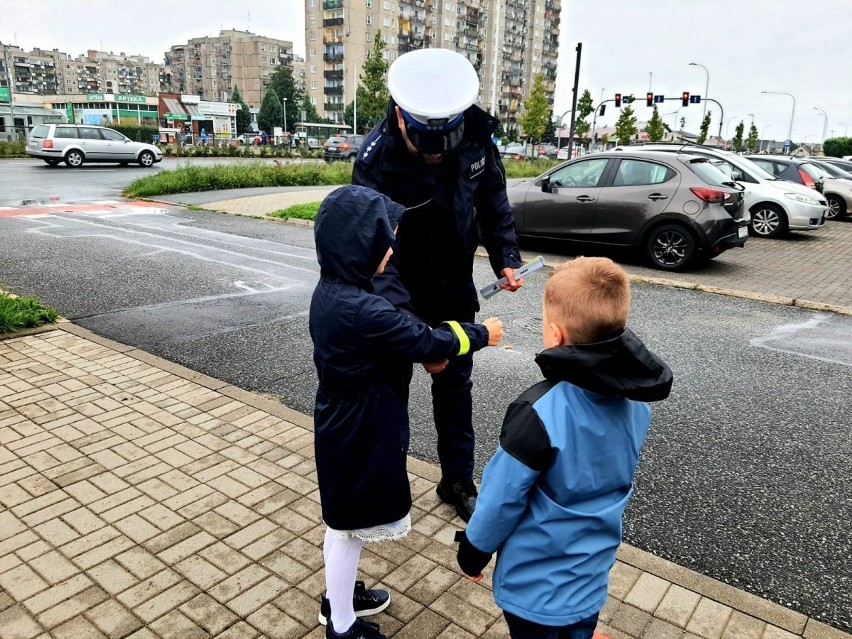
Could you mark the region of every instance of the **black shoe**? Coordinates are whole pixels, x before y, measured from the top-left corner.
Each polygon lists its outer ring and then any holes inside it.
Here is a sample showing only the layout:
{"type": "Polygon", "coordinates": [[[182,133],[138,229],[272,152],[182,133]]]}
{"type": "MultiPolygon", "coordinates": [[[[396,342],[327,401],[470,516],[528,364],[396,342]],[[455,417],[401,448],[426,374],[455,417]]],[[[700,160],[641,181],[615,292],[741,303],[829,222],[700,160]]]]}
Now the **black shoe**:
{"type": "Polygon", "coordinates": [[[326,639],[387,639],[386,636],[380,633],[378,624],[362,621],[357,618],[353,625],[345,633],[338,633],[334,631],[333,625],[329,620],[325,634],[326,639]]]}
{"type": "Polygon", "coordinates": [[[469,479],[465,480],[460,480],[450,483],[443,478],[439,483],[436,491],[438,496],[445,502],[454,506],[457,513],[463,521],[468,522],[473,514],[475,507],[478,493],[473,481],[469,479]]]}
{"type": "MultiPolygon", "coordinates": [[[[356,617],[370,616],[381,612],[387,608],[390,602],[390,595],[387,591],[379,589],[367,589],[364,581],[356,581],[353,597],[353,606],[356,617]]],[[[321,600],[321,607],[318,619],[320,624],[327,625],[331,613],[330,602],[324,595],[321,600]]]]}

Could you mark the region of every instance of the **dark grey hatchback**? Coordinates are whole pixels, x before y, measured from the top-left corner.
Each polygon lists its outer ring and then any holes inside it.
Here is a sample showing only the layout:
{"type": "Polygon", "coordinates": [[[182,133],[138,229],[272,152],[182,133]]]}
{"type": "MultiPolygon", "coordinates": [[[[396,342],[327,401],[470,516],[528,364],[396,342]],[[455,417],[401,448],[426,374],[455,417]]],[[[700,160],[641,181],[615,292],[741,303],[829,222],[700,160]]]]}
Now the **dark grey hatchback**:
{"type": "Polygon", "coordinates": [[[564,163],[534,179],[525,181],[507,190],[515,215],[517,234],[522,238],[556,239],[637,249],[643,253],[654,267],[669,271],[681,270],[701,261],[708,260],[731,248],[744,246],[748,236],[749,213],[743,205],[742,187],[731,181],[705,158],[694,155],[647,151],[633,154],[619,151],[598,153],[564,163]]]}

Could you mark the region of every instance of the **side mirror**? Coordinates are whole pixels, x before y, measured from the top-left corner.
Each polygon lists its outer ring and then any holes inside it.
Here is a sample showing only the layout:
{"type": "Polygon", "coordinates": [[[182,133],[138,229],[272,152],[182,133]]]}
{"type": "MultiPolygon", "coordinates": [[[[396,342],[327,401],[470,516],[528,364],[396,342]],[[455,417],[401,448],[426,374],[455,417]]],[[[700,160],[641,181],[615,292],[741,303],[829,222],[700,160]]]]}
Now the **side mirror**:
{"type": "Polygon", "coordinates": [[[550,177],[548,176],[544,176],[546,177],[542,178],[541,187],[542,192],[549,193],[550,193],[550,177]]]}

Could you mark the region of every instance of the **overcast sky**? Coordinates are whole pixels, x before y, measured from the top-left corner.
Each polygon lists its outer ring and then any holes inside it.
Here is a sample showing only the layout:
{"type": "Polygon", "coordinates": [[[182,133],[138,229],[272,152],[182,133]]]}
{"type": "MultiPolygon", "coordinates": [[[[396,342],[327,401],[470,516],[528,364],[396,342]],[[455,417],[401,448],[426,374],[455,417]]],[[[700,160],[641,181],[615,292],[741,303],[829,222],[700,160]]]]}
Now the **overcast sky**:
{"type": "MultiPolygon", "coordinates": [[[[752,118],[766,138],[785,139],[790,123],[794,100],[784,95],[762,95],[761,90],[791,93],[796,98],[793,140],[821,141],[824,119],[814,106],[828,113],[828,134],[843,135],[852,119],[852,0],[562,0],[561,42],[555,110],[559,115],[570,109],[576,44],[583,42],[579,92],[589,89],[596,103],[618,92],[637,95],[636,112],[641,121],[650,116],[644,100],[650,84],[655,93],[678,98],[683,90],[704,96],[706,75],[702,67],[688,66],[689,61],[704,65],[709,71],[709,97],[719,101],[724,109],[723,137],[742,119],[748,128],[752,118]]],[[[147,0],[141,3],[118,0],[29,0],[25,2],[1,0],[0,41],[26,48],[58,49],[77,56],[90,48],[146,55],[160,63],[168,47],[193,37],[217,34],[220,28],[250,29],[256,33],[292,41],[296,52],[304,55],[304,0],[147,0]]],[[[698,131],[703,106],[694,104],[680,110],[688,130],[698,131]]],[[[659,109],[671,126],[681,102],[666,101],[659,109]]],[[[711,102],[711,133],[719,132],[719,111],[711,102]]],[[[601,124],[614,124],[617,113],[610,104],[601,124]]]]}

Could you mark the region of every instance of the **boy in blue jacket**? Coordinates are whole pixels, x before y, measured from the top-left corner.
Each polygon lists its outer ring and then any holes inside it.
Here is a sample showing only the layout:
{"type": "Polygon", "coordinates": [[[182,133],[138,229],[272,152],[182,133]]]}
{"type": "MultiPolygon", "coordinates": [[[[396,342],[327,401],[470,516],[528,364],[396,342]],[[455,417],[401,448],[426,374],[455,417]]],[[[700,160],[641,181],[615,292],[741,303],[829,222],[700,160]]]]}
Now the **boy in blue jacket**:
{"type": "Polygon", "coordinates": [[[396,223],[405,208],[376,191],[360,186],[346,186],[333,191],[322,203],[315,222],[315,240],[321,275],[311,301],[309,323],[319,384],[315,404],[315,453],[323,519],[327,527],[323,549],[326,572],[326,596],[322,598],[319,619],[326,627],[326,639],[384,639],[377,625],[356,618],[385,610],[390,600],[385,590],[371,590],[355,579],[363,543],[398,539],[410,532],[411,497],[406,467],[409,433],[408,410],[408,386],[411,362],[437,362],[497,344],[502,336],[502,323],[493,317],[480,324],[443,323],[434,328],[408,319],[383,298],[373,293],[373,276],[381,274],[391,255],[396,223]]]}
{"type": "Polygon", "coordinates": [[[476,582],[495,551],[498,555],[493,577],[495,603],[503,609],[512,639],[591,639],[607,595],[608,576],[621,538],[621,519],[632,490],[632,481],[652,415],[648,402],[667,398],[672,384],[672,371],[626,327],[630,301],[629,281],[626,272],[607,258],[578,258],[556,268],[545,286],[543,309],[543,340],[545,348],[535,359],[546,379],[523,392],[507,409],[497,450],[485,468],[474,514],[460,540],[457,559],[463,572],[476,582]]]}

